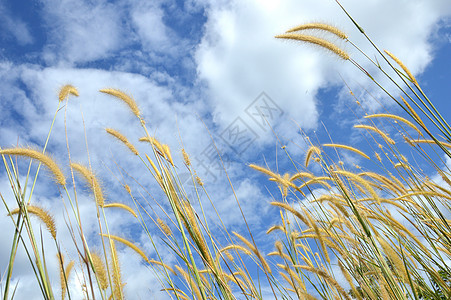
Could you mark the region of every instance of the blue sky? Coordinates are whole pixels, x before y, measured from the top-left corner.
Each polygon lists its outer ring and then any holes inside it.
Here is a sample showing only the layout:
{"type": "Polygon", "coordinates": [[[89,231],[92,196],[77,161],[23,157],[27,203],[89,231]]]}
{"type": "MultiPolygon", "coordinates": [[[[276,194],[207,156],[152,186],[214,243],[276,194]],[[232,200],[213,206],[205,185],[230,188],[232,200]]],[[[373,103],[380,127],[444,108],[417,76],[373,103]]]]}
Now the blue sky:
{"type": "MultiPolygon", "coordinates": [[[[118,195],[121,186],[109,177],[108,167],[114,168],[113,158],[139,176],[143,166],[101,131],[106,127],[116,127],[135,143],[142,134],[135,119],[122,105],[97,92],[104,87],[119,88],[132,95],[139,105],[152,132],[172,149],[176,161],[181,164],[181,139],[200,175],[214,192],[218,210],[224,211],[224,221],[234,229],[243,226],[224,175],[202,167],[211,142],[210,131],[220,151],[228,160],[227,166],[246,215],[258,235],[266,230],[275,211],[265,205],[271,198],[266,189],[267,180],[247,168],[248,163],[264,164],[266,159],[272,169],[283,168],[289,164],[282,159],[275,163],[283,144],[298,161],[302,161],[306,146],[299,132],[299,126],[311,137],[326,142],[328,138],[321,122],[325,124],[334,141],[347,144],[359,141],[359,135],[350,128],[364,115],[343,86],[342,78],[352,89],[367,112],[382,111],[382,107],[372,99],[373,95],[390,111],[400,111],[394,104],[352,65],[317,47],[279,40],[272,38],[297,24],[314,21],[326,22],[339,27],[348,33],[350,39],[372,57],[375,52],[332,0],[315,1],[269,0],[224,1],[220,0],[92,1],[68,0],[15,1],[5,0],[0,3],[0,112],[0,146],[25,145],[42,146],[56,107],[59,88],[66,84],[72,84],[78,88],[81,97],[69,99],[67,110],[68,133],[73,160],[87,162],[84,140],[84,121],[92,164],[110,189],[109,195],[118,195]],[[269,121],[279,139],[275,138],[271,129],[253,114],[257,106],[267,110],[269,121]],[[244,139],[237,140],[230,129],[245,131],[244,139]]],[[[447,0],[417,1],[374,0],[370,1],[344,0],[343,4],[380,47],[389,50],[401,59],[419,79],[424,89],[444,115],[451,113],[450,95],[451,6],[447,0]]],[[[62,109],[57,119],[48,150],[64,164],[65,159],[64,117],[62,109]]],[[[113,227],[139,239],[119,213],[112,216],[113,227]]],[[[148,296],[145,286],[158,287],[158,281],[141,277],[133,283],[142,296],[148,296]]],[[[336,41],[368,70],[375,70],[357,51],[345,42],[336,41]]],[[[58,199],[43,189],[36,192],[37,201],[51,208],[58,199]]],[[[148,270],[131,259],[125,272],[144,274],[148,270]]],[[[16,299],[21,299],[34,287],[23,282],[16,299]]],[[[26,260],[16,270],[18,276],[27,276],[26,260]]],[[[2,272],[6,267],[6,255],[1,255],[0,265],[2,272]]],[[[3,231],[0,235],[2,241],[10,241],[10,236],[3,231]]],[[[347,163],[361,163],[356,157],[349,157],[347,163]]],[[[0,187],[7,191],[7,183],[3,182],[0,187]]],[[[86,223],[91,224],[96,220],[87,218],[86,223]]],[[[86,204],[90,201],[86,192],[86,204]]],[[[10,226],[8,219],[3,224],[10,226]]]]}

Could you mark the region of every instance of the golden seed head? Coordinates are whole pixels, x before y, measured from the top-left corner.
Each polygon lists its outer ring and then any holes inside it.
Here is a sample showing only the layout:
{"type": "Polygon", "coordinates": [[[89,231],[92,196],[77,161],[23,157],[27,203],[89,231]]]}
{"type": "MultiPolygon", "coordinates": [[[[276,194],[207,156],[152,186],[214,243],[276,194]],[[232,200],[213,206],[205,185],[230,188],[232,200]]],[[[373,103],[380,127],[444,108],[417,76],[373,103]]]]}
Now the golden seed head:
{"type": "Polygon", "coordinates": [[[139,140],[139,141],[144,142],[148,142],[153,146],[154,146],[156,151],[163,157],[166,157],[165,151],[163,146],[156,138],[152,137],[141,137],[139,140]]]}
{"type": "Polygon", "coordinates": [[[149,262],[149,260],[145,254],[143,250],[142,250],[137,246],[133,243],[125,239],[114,235],[102,234],[100,234],[104,237],[106,237],[117,241],[127,246],[133,250],[137,253],[147,262],[149,262]]]}
{"type": "Polygon", "coordinates": [[[367,125],[354,125],[354,128],[360,128],[369,130],[373,131],[377,133],[388,143],[394,145],[395,143],[395,141],[388,136],[389,135],[385,133],[376,127],[367,125]]]}
{"type": "Polygon", "coordinates": [[[407,280],[408,277],[402,260],[397,253],[398,251],[394,249],[393,248],[388,242],[381,237],[377,237],[377,239],[388,258],[393,262],[393,266],[395,270],[402,279],[407,280]]]}
{"type": "Polygon", "coordinates": [[[69,280],[69,277],[74,265],[74,261],[70,261],[67,266],[68,267],[64,268],[64,257],[61,253],[61,259],[58,253],[57,258],[59,263],[60,271],[60,275],[61,291],[62,299],[65,299],[65,295],[67,291],[67,284],[69,280]]]}
{"type": "Polygon", "coordinates": [[[71,163],[71,167],[76,171],[83,176],[86,182],[95,196],[96,204],[101,207],[105,206],[104,205],[104,197],[102,189],[99,182],[93,172],[91,171],[86,167],[80,164],[76,163],[71,163]]]}
{"type": "Polygon", "coordinates": [[[139,118],[140,116],[140,112],[138,106],[134,100],[128,95],[121,91],[117,89],[109,88],[105,88],[107,89],[101,89],[100,92],[113,96],[121,100],[128,105],[131,111],[139,118]]]}
{"type": "Polygon", "coordinates": [[[105,290],[107,289],[109,285],[109,281],[107,275],[106,268],[103,260],[97,253],[93,252],[92,251],[91,255],[93,263],[95,269],[95,273],[99,281],[101,290],[105,290]]]}
{"type": "Polygon", "coordinates": [[[349,54],[344,51],[334,44],[326,40],[313,36],[300,34],[290,33],[285,33],[287,34],[283,34],[275,36],[275,38],[287,39],[296,40],[313,44],[320,46],[336,54],[341,58],[345,60],[349,60],[350,59],[349,54]]]}
{"type": "Polygon", "coordinates": [[[412,113],[412,115],[417,122],[421,125],[422,125],[425,130],[427,130],[426,126],[425,125],[422,120],[417,113],[405,99],[401,96],[400,97],[405,105],[406,105],[407,109],[412,113]]]}
{"type": "Polygon", "coordinates": [[[264,270],[269,273],[270,273],[271,275],[272,271],[267,262],[265,259],[254,245],[249,241],[245,238],[239,234],[235,232],[231,232],[242,241],[257,257],[260,261],[264,270]]]}
{"type": "Polygon", "coordinates": [[[110,239],[111,247],[111,267],[113,271],[112,278],[113,276],[113,294],[115,299],[123,299],[123,288],[125,284],[122,282],[121,273],[121,268],[116,248],[115,243],[114,241],[110,239]]]}
{"type": "Polygon", "coordinates": [[[326,147],[331,147],[345,149],[353,152],[358,154],[363,157],[367,159],[370,159],[370,157],[360,150],[350,146],[339,144],[324,144],[321,146],[326,147]]]}
{"type": "Polygon", "coordinates": [[[283,251],[283,245],[281,241],[276,241],[275,243],[275,247],[279,253],[282,253],[283,251]]]}
{"type": "Polygon", "coordinates": [[[404,71],[412,82],[413,83],[418,86],[418,83],[416,79],[407,67],[406,67],[402,61],[390,52],[386,50],[383,51],[392,58],[404,71]]]}
{"type": "Polygon", "coordinates": [[[234,257],[227,251],[225,251],[225,253],[228,259],[233,262],[234,261],[234,257]]]}
{"type": "Polygon", "coordinates": [[[172,236],[172,232],[170,228],[164,221],[159,218],[157,218],[157,221],[159,225],[165,234],[169,236],[172,236]]]}
{"type": "Polygon", "coordinates": [[[305,224],[308,226],[310,225],[309,221],[298,211],[288,204],[283,202],[275,202],[277,201],[269,203],[272,205],[280,207],[288,211],[294,215],[298,218],[305,224]]]}
{"type": "Polygon", "coordinates": [[[65,85],[60,89],[59,96],[59,100],[60,102],[63,101],[68,98],[69,95],[73,95],[78,97],[79,95],[78,91],[74,86],[70,85],[65,85]]]}
{"type": "Polygon", "coordinates": [[[55,179],[59,184],[64,186],[66,183],[66,179],[61,169],[52,158],[48,155],[33,149],[27,148],[8,148],[0,150],[0,155],[12,155],[23,156],[38,160],[48,168],[53,174],[55,179]]]}
{"type": "Polygon", "coordinates": [[[138,217],[134,210],[130,207],[129,206],[122,203],[109,203],[111,204],[106,204],[102,207],[106,208],[110,207],[119,208],[127,211],[132,214],[135,218],[139,218],[138,217]]]}
{"type": "Polygon", "coordinates": [[[129,185],[125,184],[124,187],[126,189],[127,193],[129,193],[131,196],[131,187],[130,189],[129,185]]]}
{"type": "MultiPolygon", "coordinates": [[[[54,239],[56,239],[56,235],[57,231],[56,228],[56,224],[53,217],[51,216],[49,212],[38,206],[28,205],[27,208],[28,213],[34,215],[40,219],[46,226],[48,230],[51,234],[54,239]]],[[[10,215],[13,215],[19,213],[20,209],[16,208],[10,212],[10,215]]]]}
{"type": "Polygon", "coordinates": [[[204,184],[202,180],[199,176],[196,175],[195,180],[196,178],[196,181],[199,186],[203,186],[204,184]]]}
{"type": "Polygon", "coordinates": [[[380,117],[389,118],[394,120],[396,121],[394,122],[399,121],[405,124],[416,131],[419,135],[423,136],[422,132],[411,122],[404,118],[400,116],[391,114],[386,114],[382,113],[380,114],[374,114],[365,116],[364,118],[376,118],[380,117]]]}
{"type": "Polygon", "coordinates": [[[191,164],[191,162],[189,156],[186,152],[185,149],[182,149],[182,153],[186,166],[190,166],[191,164]]]}
{"type": "Polygon", "coordinates": [[[320,23],[306,23],[308,24],[303,24],[292,28],[286,31],[286,33],[290,33],[303,30],[312,29],[317,29],[326,31],[331,33],[337,36],[342,39],[347,39],[347,35],[336,27],[333,26],[328,24],[320,23]]]}
{"type": "Polygon", "coordinates": [[[111,128],[106,128],[105,131],[120,141],[127,146],[132,153],[136,155],[140,155],[139,154],[137,150],[128,140],[124,135],[117,131],[111,128]]]}
{"type": "Polygon", "coordinates": [[[378,161],[381,162],[382,162],[381,155],[380,157],[379,153],[375,152],[375,155],[378,161]]]}
{"type": "Polygon", "coordinates": [[[170,162],[173,167],[174,165],[172,158],[172,157],[169,146],[167,144],[163,144],[162,146],[165,156],[169,162],[170,162]]]}

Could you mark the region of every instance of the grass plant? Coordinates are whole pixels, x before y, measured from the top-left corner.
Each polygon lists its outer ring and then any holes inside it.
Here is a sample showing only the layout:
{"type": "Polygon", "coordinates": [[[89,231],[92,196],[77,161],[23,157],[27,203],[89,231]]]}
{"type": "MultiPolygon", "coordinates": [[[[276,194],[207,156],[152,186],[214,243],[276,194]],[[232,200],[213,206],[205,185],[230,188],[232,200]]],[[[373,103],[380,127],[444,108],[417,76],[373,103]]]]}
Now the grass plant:
{"type": "MultiPolygon", "coordinates": [[[[127,290],[127,278],[122,277],[120,256],[116,247],[122,244],[133,250],[150,271],[154,271],[169,299],[264,299],[268,292],[276,299],[451,299],[451,220],[447,219],[451,214],[451,172],[442,161],[445,156],[451,158],[451,128],[423,91],[418,82],[401,60],[388,51],[381,51],[349,14],[350,19],[368,40],[396,77],[363,52],[363,59],[367,59],[392,82],[396,92],[379,84],[377,76],[364,69],[359,61],[331,42],[302,32],[309,29],[329,31],[358,49],[341,30],[327,24],[309,23],[297,26],[276,37],[314,44],[336,54],[359,69],[401,107],[406,115],[374,114],[362,116],[363,124],[356,124],[375,151],[374,155],[359,150],[359,145],[348,146],[327,141],[323,143],[314,143],[305,135],[308,145],[304,158],[294,157],[283,147],[287,160],[292,162],[291,169],[274,171],[256,164],[246,166],[265,175],[281,192],[268,204],[280,212],[279,223],[268,226],[267,234],[274,240],[274,251],[265,253],[262,243],[249,226],[244,214],[242,232],[236,232],[226,227],[217,210],[218,226],[211,226],[206,215],[204,199],[211,199],[207,188],[197,174],[186,151],[182,149],[184,167],[176,165],[170,148],[150,134],[145,121],[134,99],[118,89],[108,88],[99,91],[122,101],[137,119],[148,151],[140,154],[125,136],[114,129],[106,128],[107,132],[125,145],[148,172],[147,177],[155,182],[164,198],[139,201],[134,195],[140,192],[123,183],[131,205],[113,197],[107,204],[102,184],[90,166],[72,162],[68,156],[72,179],[67,179],[61,168],[46,152],[48,138],[42,150],[26,148],[0,148],[3,166],[16,202],[2,198],[6,214],[15,228],[8,267],[2,280],[2,299],[11,299],[21,283],[12,288],[14,263],[19,246],[24,248],[43,299],[70,298],[76,280],[86,299],[123,299],[132,292],[127,290]],[[56,185],[47,187],[59,192],[66,206],[66,223],[77,251],[71,254],[71,261],[66,264],[53,216],[31,200],[41,164],[52,172],[56,185]],[[131,213],[138,221],[137,228],[153,248],[152,254],[131,239],[119,237],[110,231],[107,211],[115,207],[131,213]],[[91,191],[98,223],[98,248],[88,247],[95,242],[86,235],[80,214],[74,172],[82,177],[91,191]],[[57,251],[60,270],[60,284],[51,283],[45,249],[42,234],[31,220],[33,215],[38,217],[49,231],[57,251]],[[343,151],[364,158],[372,168],[351,167],[342,162],[339,155],[343,151]],[[195,192],[194,197],[188,196],[179,176],[181,167],[188,170],[195,192]],[[442,178],[440,183],[432,180],[419,167],[419,160],[442,178]],[[25,180],[20,176],[17,156],[30,161],[25,180]],[[176,264],[167,264],[163,254],[169,252],[175,257],[176,264]],[[416,163],[409,163],[405,153],[414,153],[416,163]],[[377,124],[391,128],[391,136],[377,124]],[[33,162],[40,167],[31,168],[33,162]]],[[[63,102],[79,93],[75,87],[68,85],[60,90],[57,112],[63,102]]],[[[241,205],[237,196],[237,207],[241,205]]]]}

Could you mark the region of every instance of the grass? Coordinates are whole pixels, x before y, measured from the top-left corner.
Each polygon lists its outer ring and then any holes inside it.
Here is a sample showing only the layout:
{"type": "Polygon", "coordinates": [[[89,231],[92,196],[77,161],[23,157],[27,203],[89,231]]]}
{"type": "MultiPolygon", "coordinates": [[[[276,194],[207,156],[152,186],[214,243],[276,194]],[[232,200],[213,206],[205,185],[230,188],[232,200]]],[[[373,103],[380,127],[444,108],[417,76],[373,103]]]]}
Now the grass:
{"type": "MultiPolygon", "coordinates": [[[[390,52],[379,50],[350,15],[351,20],[374,47],[381,57],[398,76],[394,78],[381,65],[364,54],[397,88],[402,97],[389,92],[355,59],[331,42],[303,34],[303,30],[312,28],[334,32],[355,47],[345,34],[330,25],[311,23],[295,27],[277,38],[298,40],[302,43],[312,43],[336,54],[358,68],[403,109],[406,115],[379,114],[365,115],[364,124],[354,125],[367,139],[373,153],[366,153],[357,145],[342,145],[331,142],[313,143],[305,136],[308,145],[305,160],[297,162],[283,146],[287,161],[291,162],[291,169],[280,173],[263,166],[249,165],[252,169],[265,175],[281,191],[269,205],[280,210],[280,221],[266,232],[276,240],[272,253],[263,253],[262,242],[253,233],[243,214],[241,232],[233,231],[225,226],[217,212],[219,227],[209,225],[202,199],[210,199],[207,188],[197,175],[186,152],[182,149],[184,166],[175,165],[171,150],[150,134],[135,100],[119,90],[111,88],[99,90],[125,103],[139,122],[144,136],[139,140],[148,142],[148,153],[140,153],[126,137],[114,129],[105,130],[129,149],[146,168],[148,177],[153,178],[165,196],[164,200],[137,201],[134,190],[123,184],[134,208],[117,199],[112,203],[105,203],[103,187],[91,167],[70,162],[71,178],[65,178],[60,167],[46,152],[56,114],[43,149],[14,148],[0,149],[4,168],[15,199],[15,204],[2,198],[5,210],[15,228],[8,266],[2,281],[2,299],[12,299],[19,284],[12,286],[14,264],[19,246],[24,249],[44,299],[71,298],[71,281],[77,281],[86,299],[122,299],[127,293],[127,278],[123,278],[116,246],[120,244],[132,249],[158,278],[169,299],[264,299],[263,285],[278,299],[451,299],[451,227],[450,212],[451,188],[450,171],[442,161],[444,156],[450,157],[451,131],[449,125],[432,104],[406,66],[390,52]],[[31,202],[41,165],[49,169],[55,178],[55,185],[48,188],[59,191],[66,207],[66,222],[77,251],[70,256],[78,258],[66,263],[53,218],[50,213],[31,202]],[[155,257],[150,258],[140,246],[110,231],[106,210],[121,208],[138,219],[140,231],[154,248],[155,257]],[[91,190],[97,216],[98,249],[91,249],[82,220],[75,180],[79,175],[91,190]],[[35,215],[47,228],[57,250],[60,269],[60,285],[55,285],[50,279],[47,258],[42,234],[30,220],[35,215]],[[348,167],[339,158],[344,152],[355,154],[368,161],[371,168],[348,167]],[[189,198],[178,175],[181,166],[188,169],[196,196],[189,198]],[[432,180],[419,168],[420,162],[436,172],[442,179],[440,183],[432,180]],[[24,181],[20,175],[17,155],[30,160],[24,181]],[[169,251],[176,258],[177,264],[168,265],[162,257],[169,251]],[[413,153],[415,164],[407,160],[406,153],[413,153]],[[395,139],[381,128],[389,128],[395,139]],[[39,164],[36,169],[31,168],[32,162],[39,164]]],[[[69,84],[61,89],[56,113],[67,98],[78,96],[78,90],[69,84]]],[[[237,205],[241,210],[240,200],[235,194],[237,205]]]]}

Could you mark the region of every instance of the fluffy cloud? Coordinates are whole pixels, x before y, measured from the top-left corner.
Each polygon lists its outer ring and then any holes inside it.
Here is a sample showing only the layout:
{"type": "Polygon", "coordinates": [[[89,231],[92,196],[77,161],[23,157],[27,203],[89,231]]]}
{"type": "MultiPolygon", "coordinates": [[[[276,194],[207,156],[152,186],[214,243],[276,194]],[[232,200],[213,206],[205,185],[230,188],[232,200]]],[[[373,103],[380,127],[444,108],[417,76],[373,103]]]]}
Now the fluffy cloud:
{"type": "Polygon", "coordinates": [[[122,15],[121,17],[122,8],[105,1],[87,2],[89,1],[74,1],[70,0],[60,1],[47,0],[43,2],[43,18],[46,24],[49,41],[44,52],[44,57],[48,63],[52,64],[60,62],[87,62],[108,57],[115,51],[124,46],[127,42],[127,38],[125,35],[125,29],[121,25],[122,15]]]}
{"type": "Polygon", "coordinates": [[[0,5],[0,19],[2,19],[2,25],[3,29],[1,33],[0,32],[0,37],[8,39],[12,37],[16,40],[19,45],[25,45],[33,43],[33,38],[31,34],[27,24],[21,19],[15,16],[11,16],[11,14],[5,6],[3,2],[0,5]]]}

